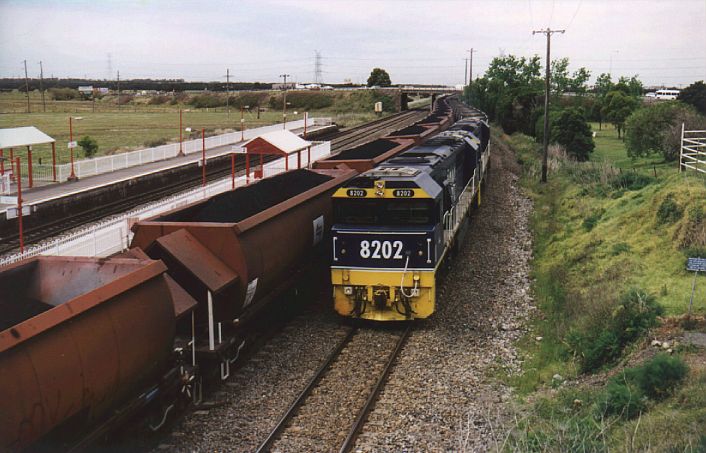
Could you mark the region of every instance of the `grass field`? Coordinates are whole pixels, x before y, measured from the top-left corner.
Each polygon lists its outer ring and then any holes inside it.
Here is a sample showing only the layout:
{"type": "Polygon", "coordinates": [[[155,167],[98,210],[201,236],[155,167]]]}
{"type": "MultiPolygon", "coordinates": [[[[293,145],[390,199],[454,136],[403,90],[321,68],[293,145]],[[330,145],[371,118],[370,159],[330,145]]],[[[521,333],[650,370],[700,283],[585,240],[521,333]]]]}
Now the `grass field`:
{"type": "MultiPolygon", "coordinates": [[[[69,116],[81,118],[73,121],[73,136],[76,141],[87,134],[97,140],[99,147],[97,155],[113,154],[179,140],[179,108],[183,109],[183,128],[191,127],[191,138],[200,137],[201,129],[205,127],[207,136],[240,129],[240,111],[233,106],[229,115],[225,107],[202,109],[194,109],[187,105],[149,105],[146,99],[120,107],[104,99],[96,103],[96,113],[92,101],[53,101],[47,92],[47,113],[41,113],[41,98],[38,92],[31,92],[31,114],[26,114],[26,103],[23,92],[0,93],[0,112],[12,112],[0,114],[0,128],[27,126],[35,126],[57,140],[58,163],[69,162],[69,152],[66,144],[69,140],[69,116]]],[[[341,97],[339,102],[326,109],[310,111],[310,116],[332,117],[336,123],[342,126],[352,126],[376,118],[371,105],[369,109],[366,102],[351,102],[350,97],[341,97]]],[[[261,112],[259,120],[255,111],[244,113],[245,127],[250,128],[281,122],[283,113],[279,110],[261,112]]],[[[51,145],[40,145],[33,148],[33,159],[47,161],[51,158],[51,145]]],[[[303,112],[290,109],[287,114],[288,121],[303,119],[303,112]]],[[[82,151],[80,147],[74,151],[82,158],[82,151]]],[[[188,133],[184,131],[184,140],[189,139],[188,133]]],[[[20,150],[20,155],[24,155],[25,150],[20,150]]]]}
{"type": "Polygon", "coordinates": [[[596,147],[591,156],[591,161],[605,161],[618,168],[627,169],[654,170],[653,167],[669,169],[673,164],[665,163],[661,156],[644,157],[633,159],[627,156],[624,141],[617,136],[617,132],[613,125],[609,124],[603,124],[599,130],[599,123],[591,123],[591,127],[595,134],[594,140],[596,147]]]}

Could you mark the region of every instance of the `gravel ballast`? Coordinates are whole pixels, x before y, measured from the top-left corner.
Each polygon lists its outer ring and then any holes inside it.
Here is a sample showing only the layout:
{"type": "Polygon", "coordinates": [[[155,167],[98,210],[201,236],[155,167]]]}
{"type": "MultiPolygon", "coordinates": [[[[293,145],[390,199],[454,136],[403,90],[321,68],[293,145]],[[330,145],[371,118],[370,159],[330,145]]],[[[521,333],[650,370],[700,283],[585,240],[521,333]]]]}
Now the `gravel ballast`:
{"type": "MultiPolygon", "coordinates": [[[[493,449],[502,442],[504,431],[501,425],[509,414],[510,390],[494,375],[499,368],[511,372],[518,371],[520,362],[512,343],[524,333],[524,324],[534,307],[529,290],[529,261],[531,257],[531,236],[527,225],[532,203],[522,194],[518,181],[520,170],[513,154],[501,144],[492,144],[491,170],[480,208],[472,214],[471,225],[460,252],[443,282],[436,313],[431,319],[419,323],[401,353],[357,441],[356,451],[475,451],[493,449]]],[[[281,333],[271,340],[209,398],[220,404],[190,410],[164,435],[156,451],[255,451],[345,332],[329,303],[321,303],[323,309],[296,318],[281,333]]],[[[283,441],[277,451],[295,451],[295,447],[283,441]]],[[[330,447],[309,445],[307,451],[328,451],[330,447]]],[[[331,409],[320,417],[335,416],[341,408],[331,409]]],[[[349,385],[348,376],[341,376],[341,386],[349,385]]],[[[353,369],[350,378],[358,375],[353,369]]]]}

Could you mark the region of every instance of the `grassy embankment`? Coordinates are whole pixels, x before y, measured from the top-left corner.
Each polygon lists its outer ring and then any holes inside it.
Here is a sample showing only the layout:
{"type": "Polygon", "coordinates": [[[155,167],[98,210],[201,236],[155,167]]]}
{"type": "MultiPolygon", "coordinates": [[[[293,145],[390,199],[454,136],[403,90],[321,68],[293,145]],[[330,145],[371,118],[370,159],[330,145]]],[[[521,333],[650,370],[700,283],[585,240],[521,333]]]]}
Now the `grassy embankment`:
{"type": "MultiPolygon", "coordinates": [[[[97,140],[99,147],[97,155],[113,154],[166,143],[179,141],[179,109],[183,109],[183,128],[191,127],[191,138],[200,137],[201,129],[205,127],[207,136],[240,129],[240,115],[239,106],[231,106],[229,115],[224,106],[205,108],[195,108],[188,103],[193,94],[181,98],[175,103],[167,102],[152,105],[150,96],[136,97],[118,108],[114,96],[108,96],[96,101],[95,108],[90,100],[74,100],[60,101],[52,100],[50,93],[46,93],[47,113],[42,113],[40,92],[30,93],[31,113],[27,115],[24,93],[16,92],[0,93],[0,128],[27,126],[34,126],[56,139],[59,163],[68,162],[69,156],[66,144],[69,140],[69,130],[68,119],[70,115],[82,118],[74,123],[74,141],[87,134],[97,140]]],[[[351,126],[374,119],[373,105],[376,99],[372,92],[366,91],[302,93],[298,97],[293,92],[289,92],[287,121],[302,119],[306,109],[312,117],[330,117],[341,126],[351,126]],[[301,108],[309,105],[322,106],[318,108],[301,108]],[[311,102],[315,97],[320,103],[311,102]]],[[[260,92],[256,95],[268,109],[257,118],[256,110],[244,111],[245,127],[250,128],[282,122],[282,110],[278,106],[282,106],[282,92],[260,92]]],[[[46,163],[51,157],[50,145],[35,146],[33,159],[42,159],[46,163]]],[[[84,154],[79,146],[77,152],[80,158],[84,154]]],[[[188,139],[188,133],[184,131],[184,139],[188,139]]]]}
{"type": "MultiPolygon", "coordinates": [[[[533,330],[520,345],[527,357],[522,374],[509,379],[524,402],[515,427],[509,433],[505,448],[541,451],[603,451],[607,450],[702,451],[706,448],[706,351],[688,345],[674,346],[673,338],[679,338],[685,328],[682,316],[687,312],[693,275],[685,270],[686,256],[706,256],[706,180],[699,176],[678,174],[675,163],[664,163],[658,158],[631,160],[611,126],[599,132],[594,124],[596,148],[589,163],[575,163],[558,157],[550,158],[549,183],[539,184],[540,147],[529,137],[518,135],[497,137],[511,145],[524,169],[523,183],[536,208],[531,221],[534,236],[533,291],[541,314],[534,321],[533,330]],[[605,381],[626,367],[640,365],[655,354],[656,348],[649,345],[652,338],[669,339],[674,354],[687,363],[691,369],[683,382],[653,398],[637,392],[621,404],[615,403],[637,384],[605,381]],[[639,288],[653,296],[659,306],[650,312],[649,295],[633,298],[637,304],[628,305],[622,297],[631,288],[639,288]],[[651,326],[649,319],[663,309],[662,326],[651,326]]],[[[704,332],[706,278],[700,276],[693,311],[702,320],[689,328],[704,332]]],[[[649,373],[661,378],[666,373],[649,373]]]]}

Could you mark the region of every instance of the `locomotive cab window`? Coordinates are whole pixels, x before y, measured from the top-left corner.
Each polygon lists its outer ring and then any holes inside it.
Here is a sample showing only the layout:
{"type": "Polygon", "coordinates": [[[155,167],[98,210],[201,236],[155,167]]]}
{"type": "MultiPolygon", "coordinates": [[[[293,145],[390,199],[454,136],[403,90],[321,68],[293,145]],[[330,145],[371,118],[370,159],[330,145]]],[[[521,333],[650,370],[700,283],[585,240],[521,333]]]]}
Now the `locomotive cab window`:
{"type": "Polygon", "coordinates": [[[438,208],[434,200],[426,199],[335,199],[334,204],[334,223],[354,225],[426,225],[436,223],[438,208]]]}

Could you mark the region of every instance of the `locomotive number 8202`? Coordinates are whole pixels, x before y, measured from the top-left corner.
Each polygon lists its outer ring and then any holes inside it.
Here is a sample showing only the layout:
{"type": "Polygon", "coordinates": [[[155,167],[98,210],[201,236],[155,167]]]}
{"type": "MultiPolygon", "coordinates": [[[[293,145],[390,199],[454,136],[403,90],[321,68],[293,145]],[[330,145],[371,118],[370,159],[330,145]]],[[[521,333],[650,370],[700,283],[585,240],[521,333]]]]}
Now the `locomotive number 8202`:
{"type": "Polygon", "coordinates": [[[376,240],[370,241],[364,240],[360,242],[360,256],[365,259],[371,258],[374,259],[402,259],[403,241],[382,241],[376,240]]]}

